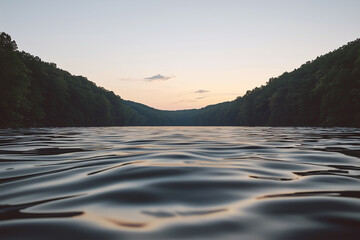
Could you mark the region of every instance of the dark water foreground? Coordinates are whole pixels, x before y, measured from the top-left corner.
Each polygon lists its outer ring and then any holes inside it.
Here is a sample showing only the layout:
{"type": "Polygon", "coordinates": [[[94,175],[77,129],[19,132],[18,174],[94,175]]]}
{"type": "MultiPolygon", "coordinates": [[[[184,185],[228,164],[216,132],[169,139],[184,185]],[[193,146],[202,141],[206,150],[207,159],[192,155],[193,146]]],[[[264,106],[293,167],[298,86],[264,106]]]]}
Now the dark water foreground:
{"type": "Polygon", "coordinates": [[[280,128],[207,127],[125,127],[121,128],[73,128],[14,130],[0,130],[0,239],[135,239],[247,239],[251,240],[266,239],[360,239],[360,129],[280,128]]]}

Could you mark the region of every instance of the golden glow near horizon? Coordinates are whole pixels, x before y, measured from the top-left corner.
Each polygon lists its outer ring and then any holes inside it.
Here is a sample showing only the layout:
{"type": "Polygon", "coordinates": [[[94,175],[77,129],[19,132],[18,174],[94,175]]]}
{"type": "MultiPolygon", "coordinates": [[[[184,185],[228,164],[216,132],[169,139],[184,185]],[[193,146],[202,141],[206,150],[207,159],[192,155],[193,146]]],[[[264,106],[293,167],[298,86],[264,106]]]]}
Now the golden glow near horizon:
{"type": "Polygon", "coordinates": [[[176,1],[161,0],[115,1],[111,0],[97,1],[80,0],[48,1],[35,0],[31,1],[5,0],[0,2],[0,20],[2,24],[0,30],[10,34],[17,43],[20,49],[40,57],[44,61],[51,62],[74,75],[82,75],[100,86],[113,91],[123,99],[139,102],[158,109],[170,110],[200,108],[210,104],[233,100],[247,91],[265,84],[272,77],[276,77],[287,71],[291,71],[306,62],[335,49],[359,37],[358,32],[360,1],[353,0],[343,1],[312,0],[293,1],[277,0],[273,1],[217,0],[176,1]]]}

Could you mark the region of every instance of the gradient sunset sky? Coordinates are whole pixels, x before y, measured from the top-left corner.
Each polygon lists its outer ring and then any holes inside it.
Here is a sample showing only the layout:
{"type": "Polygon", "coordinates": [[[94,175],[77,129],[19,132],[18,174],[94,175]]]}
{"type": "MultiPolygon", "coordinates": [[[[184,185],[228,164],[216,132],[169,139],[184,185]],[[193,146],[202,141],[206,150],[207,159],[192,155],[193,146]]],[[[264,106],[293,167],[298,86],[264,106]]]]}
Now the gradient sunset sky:
{"type": "Polygon", "coordinates": [[[160,109],[169,110],[199,108],[211,104],[233,100],[247,91],[264,84],[271,78],[293,70],[302,64],[360,37],[360,0],[254,0],[250,1],[234,0],[99,0],[0,0],[0,31],[6,32],[17,42],[19,49],[40,57],[44,61],[56,63],[58,67],[68,71],[73,74],[84,76],[98,85],[113,91],[124,99],[135,101],[160,109]]]}

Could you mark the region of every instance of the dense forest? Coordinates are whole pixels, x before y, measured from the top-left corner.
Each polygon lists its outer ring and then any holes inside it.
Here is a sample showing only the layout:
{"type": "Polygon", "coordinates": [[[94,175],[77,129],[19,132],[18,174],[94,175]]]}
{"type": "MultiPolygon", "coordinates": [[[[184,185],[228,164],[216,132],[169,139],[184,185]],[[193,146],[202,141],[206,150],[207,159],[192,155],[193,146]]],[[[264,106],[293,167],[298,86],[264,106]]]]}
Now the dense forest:
{"type": "Polygon", "coordinates": [[[317,58],[304,64],[299,68],[289,73],[287,72],[276,78],[271,78],[266,85],[247,92],[243,97],[239,97],[233,102],[206,107],[197,114],[193,121],[197,124],[226,125],[269,126],[323,126],[330,127],[335,126],[356,127],[360,127],[360,38],[338,49],[323,56],[317,58]],[[206,121],[211,118],[210,122],[206,121]]]}
{"type": "Polygon", "coordinates": [[[282,126],[337,126],[360,127],[360,38],[336,50],[307,63],[289,73],[287,72],[276,78],[271,78],[266,85],[254,89],[233,101],[211,105],[201,109],[173,111],[164,111],[155,109],[142,104],[123,100],[112,92],[101,87],[81,76],[75,76],[56,67],[56,64],[44,62],[39,58],[25,52],[18,51],[16,42],[6,33],[0,33],[0,128],[13,127],[50,127],[73,126],[112,126],[135,125],[209,125],[282,126]]]}
{"type": "Polygon", "coordinates": [[[0,82],[1,86],[0,91],[0,127],[22,127],[45,126],[98,126],[121,125],[129,124],[125,116],[131,117],[134,113],[129,109],[124,106],[122,100],[112,92],[97,86],[92,82],[81,76],[74,76],[65,71],[58,69],[54,63],[48,63],[41,61],[40,57],[35,57],[25,52],[18,52],[16,44],[8,34],[0,33],[0,82]]]}
{"type": "Polygon", "coordinates": [[[209,106],[198,110],[178,111],[173,112],[156,110],[143,106],[136,111],[146,116],[148,121],[144,124],[153,125],[159,124],[170,125],[220,125],[227,126],[231,125],[256,126],[321,126],[330,127],[335,126],[360,127],[360,38],[338,49],[304,64],[290,73],[286,72],[276,78],[271,78],[266,85],[254,89],[233,101],[209,106]]]}

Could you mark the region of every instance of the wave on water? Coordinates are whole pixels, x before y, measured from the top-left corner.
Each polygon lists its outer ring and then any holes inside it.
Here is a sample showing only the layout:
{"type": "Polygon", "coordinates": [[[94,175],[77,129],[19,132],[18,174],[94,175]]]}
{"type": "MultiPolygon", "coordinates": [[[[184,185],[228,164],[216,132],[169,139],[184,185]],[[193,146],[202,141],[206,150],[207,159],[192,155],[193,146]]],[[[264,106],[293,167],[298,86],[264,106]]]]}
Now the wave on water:
{"type": "Polygon", "coordinates": [[[281,128],[259,127],[111,127],[107,128],[46,128],[40,129],[0,130],[0,233],[1,239],[140,239],[295,239],[359,239],[360,228],[360,130],[347,128],[281,128]]]}

